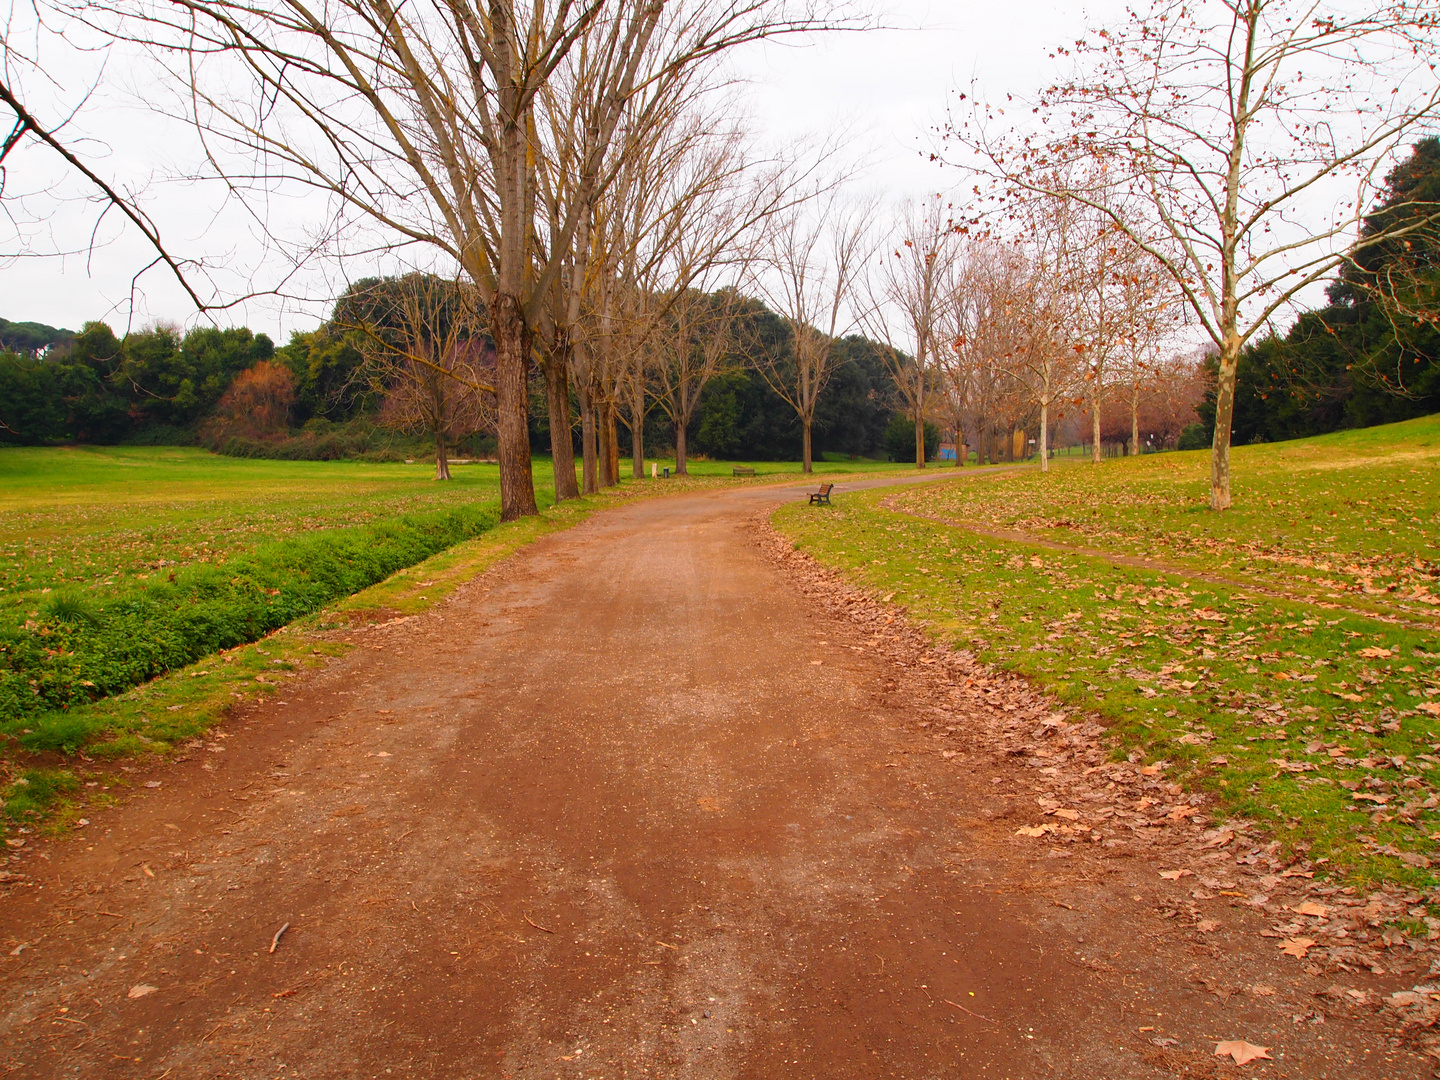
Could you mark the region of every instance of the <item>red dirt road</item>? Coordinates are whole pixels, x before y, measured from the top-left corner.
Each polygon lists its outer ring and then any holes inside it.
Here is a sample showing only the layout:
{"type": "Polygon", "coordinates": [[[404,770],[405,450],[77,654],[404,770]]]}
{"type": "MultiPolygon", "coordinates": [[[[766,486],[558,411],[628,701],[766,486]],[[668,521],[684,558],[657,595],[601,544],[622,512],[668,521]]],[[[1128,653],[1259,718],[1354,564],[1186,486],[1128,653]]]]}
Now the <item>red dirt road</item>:
{"type": "MultiPolygon", "coordinates": [[[[979,747],[959,711],[947,736],[928,730],[944,681],[810,599],[756,541],[758,511],[796,492],[756,489],[631,504],[531,546],[427,615],[355,636],[359,649],[223,726],[204,752],[154,773],[163,785],[92,817],[89,829],[23,859],[33,883],[0,902],[0,1047],[0,1076],[164,1078],[554,1077],[1099,1078],[1197,1076],[1402,1077],[1430,1075],[1421,1059],[1389,1040],[1371,1015],[1314,1017],[1315,980],[1257,936],[1249,911],[1220,910],[1221,930],[1201,942],[1164,913],[1168,888],[1144,858],[1084,842],[1064,851],[1016,838],[1014,806],[1032,790],[1025,769],[979,747]],[[1213,1056],[1215,1039],[1269,1045],[1272,1058],[1236,1068],[1213,1056]]],[[[1376,991],[1407,985],[1364,974],[1376,991]]]]}

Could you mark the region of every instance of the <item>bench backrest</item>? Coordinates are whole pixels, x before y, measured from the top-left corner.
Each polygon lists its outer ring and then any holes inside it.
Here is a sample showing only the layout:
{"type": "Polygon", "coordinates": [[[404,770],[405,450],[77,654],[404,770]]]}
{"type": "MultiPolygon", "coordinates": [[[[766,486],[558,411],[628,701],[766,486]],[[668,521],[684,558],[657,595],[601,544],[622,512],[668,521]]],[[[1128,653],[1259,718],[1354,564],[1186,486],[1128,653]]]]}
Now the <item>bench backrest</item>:
{"type": "Polygon", "coordinates": [[[834,484],[832,483],[827,483],[820,486],[819,494],[824,495],[828,495],[833,488],[834,484]]]}

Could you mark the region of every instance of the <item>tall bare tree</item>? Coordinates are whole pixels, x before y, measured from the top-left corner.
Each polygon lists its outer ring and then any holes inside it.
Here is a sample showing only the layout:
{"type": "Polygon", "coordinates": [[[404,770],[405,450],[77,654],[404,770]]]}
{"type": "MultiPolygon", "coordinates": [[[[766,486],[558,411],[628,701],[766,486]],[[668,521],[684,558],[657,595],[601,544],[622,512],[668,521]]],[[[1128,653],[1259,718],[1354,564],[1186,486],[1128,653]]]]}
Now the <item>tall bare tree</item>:
{"type": "Polygon", "coordinates": [[[812,201],[792,206],[775,220],[756,287],[784,322],[789,335],[784,349],[758,349],[757,369],[771,389],[794,409],[802,427],[802,469],[812,473],[813,425],[818,400],[842,358],[833,344],[856,323],[852,305],[855,284],[872,252],[873,202],[858,202],[832,187],[812,201]]]}
{"type": "Polygon", "coordinates": [[[869,336],[883,345],[881,352],[906,413],[914,423],[916,468],[925,468],[925,423],[933,409],[932,394],[936,388],[942,347],[939,340],[946,315],[945,305],[955,296],[951,279],[956,269],[957,251],[961,238],[946,208],[937,198],[920,206],[908,205],[901,210],[893,232],[896,245],[880,262],[867,284],[867,300],[861,321],[869,336]]]}
{"type": "Polygon", "coordinates": [[[1440,113],[1440,89],[1433,75],[1440,13],[1431,2],[1381,0],[1346,6],[1310,0],[1154,0],[1116,26],[1096,30],[1068,51],[1076,71],[1032,103],[1037,126],[1021,129],[981,105],[970,122],[951,126],[950,138],[973,153],[964,164],[987,173],[1014,191],[1078,198],[1105,214],[1166,269],[1219,356],[1209,506],[1220,511],[1231,505],[1229,450],[1237,363],[1242,349],[1276,314],[1359,252],[1429,226],[1434,213],[1397,217],[1393,230],[1361,235],[1361,221],[1378,194],[1386,164],[1440,113]],[[1056,185],[1055,179],[1087,176],[1097,187],[1056,185]],[[1063,167],[1081,162],[1101,166],[1079,174],[1063,167]]]}
{"type": "Polygon", "coordinates": [[[456,267],[480,290],[495,347],[502,518],[536,512],[528,439],[528,381],[535,327],[606,171],[602,164],[633,97],[648,85],[678,76],[744,42],[826,25],[825,13],[805,0],[683,0],[670,4],[637,0],[425,0],[398,6],[390,0],[336,0],[318,9],[298,0],[253,5],[233,0],[70,0],[86,17],[106,18],[114,32],[143,40],[169,61],[185,111],[204,138],[213,168],[240,194],[259,199],[287,181],[319,189],[334,205],[330,240],[351,235],[359,221],[372,247],[423,246],[456,267]],[[553,232],[542,237],[537,214],[537,157],[544,149],[536,119],[536,99],[567,63],[589,68],[582,83],[595,107],[587,112],[584,153],[573,158],[577,190],[553,232]]]}

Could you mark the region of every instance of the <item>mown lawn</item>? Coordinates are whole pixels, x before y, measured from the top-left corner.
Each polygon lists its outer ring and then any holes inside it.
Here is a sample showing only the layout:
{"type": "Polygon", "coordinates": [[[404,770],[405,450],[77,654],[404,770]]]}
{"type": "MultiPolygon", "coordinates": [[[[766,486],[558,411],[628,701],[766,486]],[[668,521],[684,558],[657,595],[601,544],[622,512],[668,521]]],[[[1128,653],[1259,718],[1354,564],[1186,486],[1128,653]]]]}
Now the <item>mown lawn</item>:
{"type": "Polygon", "coordinates": [[[943,493],[910,493],[896,505],[993,528],[1019,530],[1050,541],[1148,557],[1273,585],[1312,601],[1344,604],[1404,617],[1437,618],[1440,607],[1440,415],[1402,423],[1286,443],[1234,449],[1234,506],[1222,515],[1208,512],[1209,453],[1201,451],[1111,460],[1098,467],[1079,464],[981,483],[951,486],[943,493]]]}
{"type": "Polygon", "coordinates": [[[1188,785],[1212,791],[1226,809],[1264,820],[1287,845],[1326,874],[1428,885],[1440,823],[1440,615],[1429,601],[1440,468],[1440,421],[1430,420],[1236,452],[1236,509],[1220,516],[1203,510],[1208,462],[1204,454],[1169,455],[962,481],[948,485],[845,495],[833,509],[786,506],[775,520],[802,548],[910,612],[943,639],[1035,680],[1074,707],[1095,711],[1112,726],[1118,755],[1139,747],[1149,758],[1170,760],[1188,785]],[[1070,545],[1170,561],[1179,573],[1114,564],[1106,559],[978,535],[962,525],[1023,531],[1070,545]],[[1245,590],[1249,580],[1296,593],[1288,600],[1245,590]],[[1217,568],[1236,584],[1215,584],[1192,573],[1217,568]],[[906,509],[951,519],[954,525],[917,518],[906,509]]]}

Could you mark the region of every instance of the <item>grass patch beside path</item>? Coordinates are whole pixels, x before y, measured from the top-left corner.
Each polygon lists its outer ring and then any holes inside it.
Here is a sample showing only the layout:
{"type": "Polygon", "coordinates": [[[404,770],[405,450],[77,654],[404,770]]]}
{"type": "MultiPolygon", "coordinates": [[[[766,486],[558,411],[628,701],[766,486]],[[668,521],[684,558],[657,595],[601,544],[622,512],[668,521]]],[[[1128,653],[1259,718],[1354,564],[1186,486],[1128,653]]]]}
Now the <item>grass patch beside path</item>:
{"type": "Polygon", "coordinates": [[[1154,559],[1274,587],[1313,603],[1350,606],[1411,620],[1440,621],[1440,415],[1400,423],[1283,443],[1235,448],[1232,452],[1234,506],[1222,515],[1208,511],[1209,452],[1199,451],[1110,460],[1098,467],[1086,464],[903,495],[897,506],[990,528],[1021,531],[1047,541],[1154,559]]]}
{"type": "MultiPolygon", "coordinates": [[[[1183,784],[1213,793],[1225,810],[1262,820],[1293,853],[1311,859],[1319,875],[1430,886],[1440,823],[1440,634],[1296,602],[1018,542],[999,541],[888,509],[884,490],[847,495],[832,508],[793,505],[779,510],[774,524],[807,551],[866,589],[902,606],[934,635],[985,660],[1026,675],[1070,706],[1095,712],[1111,725],[1120,754],[1138,747],[1151,760],[1167,759],[1183,784]]],[[[1144,458],[1039,478],[1065,490],[1087,471],[1094,477],[1098,517],[1140,528],[1146,511],[1125,506],[1129,476],[1142,491],[1155,481],[1156,463],[1144,458]]],[[[1016,491],[1016,519],[1039,503],[1036,474],[1026,473],[940,488],[910,489],[896,505],[982,505],[1000,519],[1007,489],[1016,491]]],[[[1317,484],[1309,502],[1295,498],[1271,514],[1213,516],[1195,530],[1225,531],[1235,545],[1256,544],[1281,514],[1286,522],[1323,510],[1327,484],[1317,484]]],[[[1348,459],[1355,443],[1332,439],[1259,449],[1299,457],[1348,459]]],[[[1406,489],[1430,490],[1440,460],[1404,458],[1377,467],[1408,470],[1406,489]]],[[[1284,478],[1249,475],[1251,456],[1238,462],[1241,499],[1266,485],[1285,486],[1284,478]]],[[[1400,547],[1384,530],[1372,550],[1394,555],[1400,547]]],[[[1106,534],[1094,526],[1085,534],[1088,546],[1105,547],[1106,534]]],[[[1123,532],[1113,547],[1133,552],[1134,532],[1123,532]]],[[[1367,551],[1359,531],[1346,534],[1358,555],[1367,551]]],[[[1367,453],[1384,458],[1384,443],[1376,439],[1367,453]]],[[[1302,493],[1312,481],[1303,475],[1290,489],[1302,493]]]]}
{"type": "Polygon", "coordinates": [[[163,755],[208,734],[237,705],[267,699],[281,700],[287,681],[351,650],[352,646],[330,639],[325,632],[352,624],[345,611],[380,611],[419,614],[523,546],[544,535],[570,527],[611,502],[593,498],[564,504],[538,516],[496,526],[481,536],[456,545],[318,612],[296,621],[251,644],[217,653],[125,693],[66,713],[85,726],[90,740],[79,754],[15,754],[0,759],[1,823],[21,834],[42,828],[50,832],[64,831],[90,805],[110,799],[132,786],[135,757],[163,755]]]}

